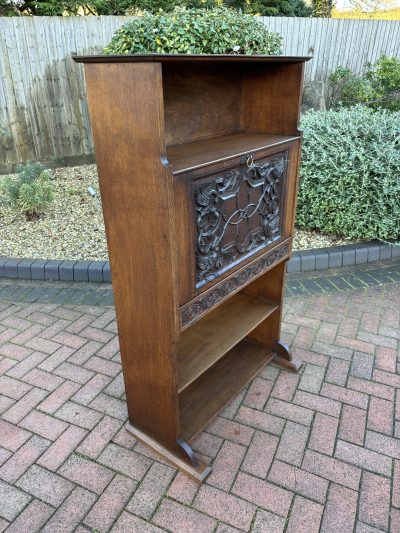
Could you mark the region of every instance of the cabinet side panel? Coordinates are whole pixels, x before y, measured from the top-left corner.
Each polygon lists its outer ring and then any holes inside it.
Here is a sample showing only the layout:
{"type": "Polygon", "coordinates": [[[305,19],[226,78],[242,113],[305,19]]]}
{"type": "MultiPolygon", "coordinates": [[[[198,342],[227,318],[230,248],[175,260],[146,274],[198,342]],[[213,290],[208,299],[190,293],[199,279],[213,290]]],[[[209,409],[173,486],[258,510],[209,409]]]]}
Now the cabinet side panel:
{"type": "Polygon", "coordinates": [[[303,74],[303,63],[291,63],[287,64],[270,64],[256,70],[252,65],[243,81],[243,124],[245,130],[293,135],[298,133],[298,126],[303,74]]]}
{"type": "Polygon", "coordinates": [[[121,352],[130,421],[138,427],[167,446],[174,444],[179,431],[178,402],[176,390],[175,339],[177,328],[177,310],[175,290],[173,206],[172,178],[160,161],[165,152],[161,68],[159,63],[133,63],[111,64],[85,64],[85,73],[90,111],[112,274],[121,352]]]}

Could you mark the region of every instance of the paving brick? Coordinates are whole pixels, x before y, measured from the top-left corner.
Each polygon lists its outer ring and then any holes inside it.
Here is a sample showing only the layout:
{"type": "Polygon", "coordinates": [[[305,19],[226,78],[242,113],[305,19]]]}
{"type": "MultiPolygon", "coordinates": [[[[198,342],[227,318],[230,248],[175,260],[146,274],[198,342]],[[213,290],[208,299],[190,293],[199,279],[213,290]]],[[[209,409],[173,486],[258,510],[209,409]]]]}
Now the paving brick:
{"type": "Polygon", "coordinates": [[[92,356],[84,365],[84,367],[107,376],[114,377],[121,371],[121,365],[112,361],[109,361],[97,356],[92,356]]]}
{"type": "Polygon", "coordinates": [[[71,401],[66,402],[68,403],[63,404],[59,410],[55,414],[56,417],[67,422],[77,425],[85,429],[93,429],[103,416],[100,413],[84,406],[77,404],[71,401]]]}
{"type": "Polygon", "coordinates": [[[191,479],[187,476],[180,472],[179,471],[169,488],[167,493],[168,497],[172,498],[182,503],[190,506],[199,488],[199,484],[191,479]]]}
{"type": "Polygon", "coordinates": [[[244,397],[248,389],[242,389],[237,395],[230,400],[220,412],[219,415],[220,417],[225,418],[232,420],[234,419],[242,403],[244,397]]]}
{"type": "Polygon", "coordinates": [[[331,384],[325,383],[322,387],[321,394],[332,399],[365,409],[368,407],[368,396],[360,392],[355,391],[351,390],[331,384]]]}
{"type": "Polygon", "coordinates": [[[191,443],[192,448],[201,454],[212,458],[216,457],[222,445],[223,440],[220,438],[203,431],[194,439],[191,443]]]}
{"type": "Polygon", "coordinates": [[[390,494],[391,486],[390,480],[368,472],[364,472],[362,478],[360,498],[359,516],[362,522],[381,529],[387,530],[389,523],[390,494]]]}
{"type": "Polygon", "coordinates": [[[255,430],[251,428],[239,423],[219,417],[216,417],[205,429],[212,434],[239,444],[249,445],[255,430]]]}
{"type": "MultiPolygon", "coordinates": [[[[335,457],[364,469],[384,475],[389,476],[391,475],[392,461],[389,457],[384,456],[371,450],[366,449],[356,445],[348,443],[344,441],[338,440],[336,447],[335,457]]],[[[344,483],[345,486],[349,486],[344,483]]]]}
{"type": "Polygon", "coordinates": [[[76,487],[55,513],[51,519],[42,530],[42,533],[54,533],[60,531],[67,533],[72,533],[88,511],[92,506],[96,500],[96,496],[92,493],[80,487],[76,487]]]}
{"type": "Polygon", "coordinates": [[[3,420],[0,420],[0,446],[1,446],[13,452],[17,450],[31,437],[31,433],[18,427],[3,420]]]}
{"type": "Polygon", "coordinates": [[[76,426],[69,426],[60,436],[40,458],[37,462],[40,465],[54,472],[59,468],[62,464],[75,449],[81,441],[86,436],[86,431],[76,426]]]}
{"type": "Polygon", "coordinates": [[[282,488],[245,473],[239,473],[232,490],[232,493],[256,505],[281,516],[287,517],[291,505],[292,497],[292,493],[282,488]]]}
{"type": "MultiPolygon", "coordinates": [[[[164,528],[168,531],[195,531],[201,533],[209,533],[213,532],[216,526],[216,521],[208,516],[194,510],[186,507],[176,502],[164,500],[158,509],[153,519],[154,523],[164,528]]],[[[130,531],[135,531],[135,529],[131,529],[130,531]]]]}
{"type": "Polygon", "coordinates": [[[43,531],[42,527],[48,520],[55,510],[48,505],[40,501],[35,499],[28,506],[10,526],[7,530],[7,533],[37,533],[43,531]]]}
{"type": "Polygon", "coordinates": [[[114,470],[137,480],[141,480],[144,476],[152,463],[151,460],[135,452],[121,447],[112,443],[107,446],[98,459],[98,462],[114,470]]]}
{"type": "Polygon", "coordinates": [[[376,350],[376,354],[375,358],[376,364],[376,368],[389,372],[396,373],[396,366],[397,356],[396,349],[386,347],[378,346],[376,350]]]}
{"type": "Polygon", "coordinates": [[[391,526],[390,527],[390,531],[394,533],[400,531],[400,511],[396,510],[397,509],[392,509],[390,515],[391,520],[390,521],[391,526]]]}
{"type": "Polygon", "coordinates": [[[0,517],[12,522],[16,517],[24,508],[28,504],[32,497],[21,490],[20,490],[0,480],[0,500],[1,504],[0,509],[0,517]]]}
{"type": "Polygon", "coordinates": [[[296,496],[292,508],[290,517],[286,531],[286,533],[318,533],[324,507],[317,503],[311,501],[300,496],[296,496]]]}
{"type": "Polygon", "coordinates": [[[50,392],[55,390],[59,386],[63,383],[63,379],[59,377],[36,368],[34,368],[25,375],[22,379],[25,382],[36,387],[39,387],[46,390],[50,392]]]}
{"type": "Polygon", "coordinates": [[[302,468],[309,472],[327,479],[334,482],[356,490],[358,489],[361,474],[361,470],[352,465],[348,464],[336,459],[318,453],[313,451],[307,450],[303,461],[302,468]]]}
{"type": "MultiPolygon", "coordinates": [[[[267,403],[266,410],[267,412],[282,418],[296,422],[300,423],[307,426],[311,425],[313,414],[313,412],[309,409],[273,398],[269,398],[271,399],[267,403]]],[[[269,427],[265,427],[266,430],[270,431],[269,427]]]]}
{"type": "MultiPolygon", "coordinates": [[[[293,400],[295,403],[312,410],[318,411],[318,412],[336,417],[340,416],[341,404],[337,401],[332,399],[326,398],[313,394],[309,393],[305,391],[297,391],[293,400]]],[[[308,412],[312,415],[312,411],[308,412]]]]}
{"type": "Polygon", "coordinates": [[[394,387],[390,386],[361,379],[350,377],[347,384],[348,388],[362,392],[374,396],[389,400],[394,400],[394,387]]]}
{"type": "Polygon", "coordinates": [[[279,442],[278,438],[263,432],[256,431],[247,452],[243,462],[241,466],[241,470],[259,477],[265,478],[271,465],[279,442]]]}
{"type": "Polygon", "coordinates": [[[136,482],[124,476],[116,475],[100,497],[84,520],[85,524],[93,530],[100,531],[108,531],[116,518],[124,508],[130,496],[136,487],[136,482]]]}
{"type": "Polygon", "coordinates": [[[15,402],[16,401],[6,396],[0,395],[0,414],[1,414],[9,409],[15,402]]]}
{"type": "Polygon", "coordinates": [[[111,381],[109,377],[102,375],[96,374],[74,395],[73,400],[76,402],[82,404],[86,406],[90,404],[97,396],[111,381]]]}
{"type": "Polygon", "coordinates": [[[89,326],[80,332],[81,335],[90,339],[96,341],[103,343],[106,343],[110,341],[114,336],[112,333],[105,331],[101,329],[95,328],[89,326]]]}
{"type": "Polygon", "coordinates": [[[4,463],[0,469],[0,478],[9,483],[12,484],[24,473],[49,446],[50,442],[38,436],[32,436],[30,440],[29,440],[22,446],[19,449],[8,461],[4,463]]]}
{"type": "MultiPolygon", "coordinates": [[[[281,435],[284,425],[284,421],[281,419],[264,412],[242,406],[239,410],[235,418],[238,421],[257,429],[263,430],[267,430],[271,433],[278,435],[281,435]]],[[[266,409],[269,410],[268,406],[272,400],[273,407],[275,403],[280,401],[271,398],[268,402],[266,409]]]]}
{"type": "Polygon", "coordinates": [[[48,414],[54,414],[66,401],[70,399],[79,388],[80,386],[79,384],[69,381],[65,381],[55,390],[40,403],[37,407],[37,409],[44,412],[48,414]]]}
{"type": "Polygon", "coordinates": [[[24,417],[42,401],[47,394],[45,391],[33,388],[27,393],[19,400],[8,409],[2,416],[6,421],[13,423],[17,423],[21,421],[24,417]]]}
{"type": "Polygon", "coordinates": [[[49,504],[53,506],[59,506],[70,492],[74,489],[74,485],[69,481],[56,474],[50,472],[37,465],[32,465],[29,469],[16,483],[18,487],[49,504]]]}
{"type": "Polygon", "coordinates": [[[81,365],[85,363],[92,356],[99,351],[103,344],[95,341],[87,341],[86,344],[76,351],[69,357],[68,362],[77,365],[81,365]]]}
{"type": "Polygon", "coordinates": [[[299,377],[295,374],[287,372],[282,372],[276,381],[272,391],[271,396],[282,400],[291,401],[293,398],[297,386],[299,381],[299,377]]]}
{"type": "Polygon", "coordinates": [[[256,377],[252,382],[243,400],[243,404],[249,407],[261,410],[264,408],[265,404],[268,399],[270,394],[273,387],[273,383],[271,381],[256,377]]]}
{"type": "Polygon", "coordinates": [[[370,526],[365,524],[361,522],[357,522],[356,526],[355,533],[379,533],[382,531],[370,526]]]}
{"type": "Polygon", "coordinates": [[[360,330],[357,335],[357,338],[364,342],[369,343],[373,345],[395,349],[397,348],[397,339],[381,335],[377,335],[373,333],[360,330]]]}
{"type": "Polygon", "coordinates": [[[276,458],[297,466],[301,465],[305,448],[306,446],[309,435],[309,428],[295,423],[291,421],[287,421],[276,453],[276,458]]]}
{"type": "Polygon", "coordinates": [[[95,459],[104,449],[109,443],[120,428],[122,424],[121,422],[111,417],[105,416],[89,434],[77,449],[77,452],[91,458],[95,459]]]}
{"type": "Polygon", "coordinates": [[[20,426],[49,440],[56,440],[66,429],[68,427],[66,423],[49,415],[33,410],[21,421],[20,426]]]}
{"type": "Polygon", "coordinates": [[[51,356],[56,350],[60,348],[60,344],[52,341],[48,339],[46,339],[39,337],[34,337],[28,340],[25,344],[28,347],[38,351],[43,352],[51,356]]]}
{"type": "Polygon", "coordinates": [[[195,508],[229,524],[249,532],[251,522],[254,516],[256,509],[254,505],[232,495],[215,488],[207,485],[202,485],[199,490],[193,504],[195,508]]]}
{"type": "Polygon", "coordinates": [[[343,407],[339,430],[338,434],[340,439],[363,446],[365,434],[367,412],[361,409],[348,405],[344,405],[343,407]]]}
{"type": "MultiPolygon", "coordinates": [[[[65,346],[61,346],[60,348],[39,365],[39,368],[48,372],[52,372],[60,365],[70,357],[74,351],[72,348],[65,346]]],[[[68,379],[64,374],[63,377],[66,379],[68,379]]]]}
{"type": "Polygon", "coordinates": [[[325,377],[325,381],[329,382],[334,384],[343,386],[346,382],[350,364],[349,362],[341,359],[331,358],[327,372],[325,377]]]}
{"type": "Polygon", "coordinates": [[[128,417],[127,406],[125,401],[101,393],[88,405],[92,408],[102,412],[120,420],[124,422],[126,421],[128,417]]]}
{"type": "Polygon", "coordinates": [[[350,374],[353,376],[365,379],[371,379],[372,375],[373,368],[374,362],[374,355],[368,354],[361,352],[355,352],[353,358],[350,374]]]}
{"type": "Polygon", "coordinates": [[[393,482],[392,484],[393,488],[392,501],[392,505],[395,507],[400,508],[400,461],[395,459],[394,463],[393,482]]]}
{"type": "Polygon", "coordinates": [[[311,449],[327,455],[333,455],[337,431],[339,422],[337,418],[331,417],[320,413],[316,413],[308,446],[311,449]]]}
{"type": "Polygon", "coordinates": [[[353,530],[357,508],[357,492],[354,491],[336,484],[332,484],[329,492],[328,499],[325,509],[321,526],[321,533],[334,533],[332,532],[351,533],[353,530]]]}
{"type": "Polygon", "coordinates": [[[71,455],[58,472],[65,478],[89,490],[98,494],[101,494],[113,477],[114,473],[110,469],[91,461],[77,455],[71,455]]]}
{"type": "Polygon", "coordinates": [[[400,388],[400,376],[395,374],[377,369],[375,369],[373,373],[373,380],[377,381],[384,384],[391,386],[391,387],[400,388]]]}
{"type": "MultiPolygon", "coordinates": [[[[31,354],[33,350],[16,344],[10,343],[4,343],[0,348],[0,355],[14,359],[18,361],[21,361],[27,357],[31,354]]],[[[15,337],[14,340],[15,343],[15,337]]]]}
{"type": "Polygon", "coordinates": [[[0,465],[4,464],[12,455],[13,454],[9,451],[5,449],[0,447],[0,465]]]}
{"type": "Polygon", "coordinates": [[[315,341],[311,349],[316,352],[321,354],[325,354],[325,356],[335,357],[336,358],[345,360],[350,361],[353,353],[354,348],[345,347],[336,345],[337,344],[331,344],[315,341]]]}
{"type": "Polygon", "coordinates": [[[28,392],[32,388],[31,386],[6,375],[2,375],[0,378],[0,388],[1,394],[5,395],[13,399],[18,400],[28,392]]]}
{"type": "Polygon", "coordinates": [[[64,362],[54,370],[54,373],[59,376],[82,385],[86,383],[94,376],[94,372],[89,370],[72,364],[67,362],[64,362]]]}
{"type": "Polygon", "coordinates": [[[328,482],[327,480],[305,471],[301,469],[277,460],[275,460],[268,476],[268,480],[282,487],[311,499],[315,500],[321,503],[325,502],[326,495],[328,487],[328,482]]]}
{"type": "Polygon", "coordinates": [[[308,392],[318,394],[320,390],[325,374],[325,369],[319,366],[310,364],[306,364],[305,368],[300,381],[298,389],[304,390],[308,392]]]}
{"type": "Polygon", "coordinates": [[[224,490],[229,491],[237,474],[237,472],[247,451],[245,447],[228,441],[225,441],[216,458],[213,464],[213,470],[207,481],[209,484],[224,490]]]}
{"type": "Polygon", "coordinates": [[[393,435],[394,406],[392,402],[378,398],[372,397],[370,401],[368,414],[367,427],[372,430],[389,435],[393,435]]]}
{"type": "Polygon", "coordinates": [[[175,474],[175,470],[168,466],[155,462],[151,467],[137,489],[126,507],[127,510],[140,517],[148,520],[153,514],[171,482],[175,474]]]}
{"type": "Polygon", "coordinates": [[[366,447],[379,453],[387,455],[394,458],[400,459],[400,440],[396,438],[391,437],[374,432],[368,430],[366,434],[365,443],[366,447]]]}

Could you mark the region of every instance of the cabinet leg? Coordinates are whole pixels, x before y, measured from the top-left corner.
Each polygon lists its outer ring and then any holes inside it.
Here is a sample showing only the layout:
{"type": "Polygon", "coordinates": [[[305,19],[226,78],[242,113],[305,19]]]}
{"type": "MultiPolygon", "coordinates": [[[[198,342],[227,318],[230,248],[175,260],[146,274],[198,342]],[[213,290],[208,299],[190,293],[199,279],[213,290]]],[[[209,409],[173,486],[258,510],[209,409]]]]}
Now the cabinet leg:
{"type": "Polygon", "coordinates": [[[179,438],[177,444],[180,455],[174,453],[130,423],[128,421],[126,428],[127,432],[136,438],[136,439],[145,444],[171,464],[173,466],[181,471],[199,483],[202,483],[212,471],[211,467],[202,462],[195,456],[193,451],[189,444],[179,438]],[[187,457],[187,461],[181,457],[181,455],[187,457]]]}
{"type": "Polygon", "coordinates": [[[288,346],[280,341],[277,341],[275,348],[276,354],[273,361],[276,364],[290,371],[298,373],[303,364],[303,362],[299,360],[294,360],[288,346]]]}

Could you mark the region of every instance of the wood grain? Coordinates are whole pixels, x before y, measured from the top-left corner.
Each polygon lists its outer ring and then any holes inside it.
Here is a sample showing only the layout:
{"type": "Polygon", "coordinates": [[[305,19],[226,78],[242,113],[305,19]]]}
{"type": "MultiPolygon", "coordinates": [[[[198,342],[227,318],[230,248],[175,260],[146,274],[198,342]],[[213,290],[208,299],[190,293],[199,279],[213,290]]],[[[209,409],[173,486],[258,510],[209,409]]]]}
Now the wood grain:
{"type": "Polygon", "coordinates": [[[194,169],[217,163],[257,150],[261,150],[278,147],[288,142],[298,139],[298,135],[293,136],[264,133],[244,132],[240,132],[223,136],[214,137],[204,140],[167,147],[166,151],[168,160],[172,167],[173,174],[176,175],[194,170],[194,169]]]}
{"type": "Polygon", "coordinates": [[[239,293],[235,295],[227,301],[183,333],[177,345],[178,373],[178,391],[179,393],[215,363],[241,340],[253,329],[275,310],[277,306],[262,298],[239,293]]]}
{"type": "Polygon", "coordinates": [[[174,259],[175,255],[173,219],[172,178],[160,162],[164,152],[161,68],[157,63],[102,64],[85,64],[86,82],[94,136],[108,246],[109,250],[129,418],[137,427],[171,447],[179,434],[179,420],[176,375],[175,342],[177,327],[177,309],[174,259]]]}
{"type": "Polygon", "coordinates": [[[238,344],[212,367],[190,386],[179,395],[181,415],[181,437],[190,442],[213,417],[221,410],[223,406],[249,382],[267,362],[272,360],[274,354],[264,347],[248,340],[243,340],[238,344]]]}

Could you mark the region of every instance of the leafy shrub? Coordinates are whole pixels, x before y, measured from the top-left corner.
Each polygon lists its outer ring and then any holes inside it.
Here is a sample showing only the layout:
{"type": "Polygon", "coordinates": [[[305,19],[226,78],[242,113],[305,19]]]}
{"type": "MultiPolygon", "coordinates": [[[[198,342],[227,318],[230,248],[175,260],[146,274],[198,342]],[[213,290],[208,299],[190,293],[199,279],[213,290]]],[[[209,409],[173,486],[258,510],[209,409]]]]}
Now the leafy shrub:
{"type": "Polygon", "coordinates": [[[303,116],[302,121],[304,136],[297,215],[297,226],[309,229],[316,229],[328,234],[337,234],[348,238],[381,239],[398,238],[400,234],[400,113],[383,110],[374,111],[364,106],[356,106],[352,108],[326,111],[310,111],[303,116]]]}
{"type": "Polygon", "coordinates": [[[153,15],[147,13],[141,17],[129,22],[117,30],[108,46],[104,50],[104,54],[182,53],[187,54],[260,54],[273,55],[282,53],[282,39],[279,34],[268,31],[263,23],[257,21],[252,15],[245,15],[226,8],[221,7],[212,10],[176,8],[170,14],[161,11],[153,15]]]}
{"type": "Polygon", "coordinates": [[[375,64],[367,63],[361,75],[353,74],[351,70],[340,66],[329,78],[331,106],[336,107],[339,105],[350,106],[360,103],[365,103],[374,108],[386,108],[395,111],[400,111],[400,60],[395,57],[390,58],[383,55],[375,64]]]}
{"type": "Polygon", "coordinates": [[[2,185],[3,192],[4,192],[8,201],[18,209],[25,213],[26,219],[32,219],[41,216],[50,204],[53,198],[53,188],[50,182],[49,174],[40,163],[30,162],[20,166],[17,170],[16,178],[6,177],[2,185]]]}

